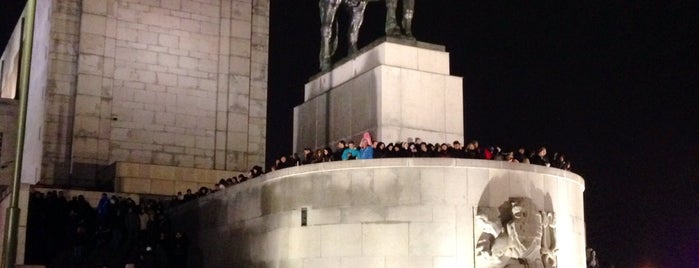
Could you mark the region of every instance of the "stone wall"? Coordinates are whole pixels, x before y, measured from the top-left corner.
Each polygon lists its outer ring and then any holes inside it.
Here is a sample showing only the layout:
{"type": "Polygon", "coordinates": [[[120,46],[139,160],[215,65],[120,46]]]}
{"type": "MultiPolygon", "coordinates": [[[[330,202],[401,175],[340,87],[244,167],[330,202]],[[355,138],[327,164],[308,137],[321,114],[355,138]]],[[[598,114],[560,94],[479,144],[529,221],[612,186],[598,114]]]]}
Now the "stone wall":
{"type": "Polygon", "coordinates": [[[51,57],[51,71],[49,80],[47,130],[44,178],[67,177],[70,169],[74,176],[92,176],[99,167],[118,161],[183,167],[225,170],[247,170],[251,165],[263,163],[265,151],[269,0],[118,0],[98,1],[54,0],[51,57]]]}
{"type": "Polygon", "coordinates": [[[46,99],[47,107],[46,114],[42,176],[45,183],[52,183],[56,180],[68,180],[70,169],[72,140],[73,130],[73,116],[75,108],[75,93],[77,82],[78,52],[80,33],[80,0],[53,0],[53,6],[51,18],[51,40],[49,48],[49,64],[48,85],[46,91],[46,99]]]}
{"type": "Polygon", "coordinates": [[[117,162],[116,164],[115,183],[115,192],[160,195],[172,196],[179,192],[185,193],[188,188],[194,192],[198,191],[201,187],[213,188],[221,179],[225,179],[239,175],[240,172],[208,169],[202,169],[133,163],[117,162]]]}
{"type": "Polygon", "coordinates": [[[16,150],[17,123],[18,101],[9,99],[0,99],[0,134],[1,132],[0,138],[0,185],[10,185],[13,175],[16,150]]]}
{"type": "Polygon", "coordinates": [[[279,170],[184,205],[171,211],[174,228],[187,232],[191,238],[190,267],[486,267],[476,266],[475,243],[481,233],[475,222],[478,208],[499,206],[513,197],[528,198],[539,211],[555,212],[557,223],[556,236],[558,240],[558,267],[585,267],[585,228],[583,206],[584,181],[578,175],[562,170],[540,166],[485,160],[405,158],[346,161],[307,165],[279,170]]]}

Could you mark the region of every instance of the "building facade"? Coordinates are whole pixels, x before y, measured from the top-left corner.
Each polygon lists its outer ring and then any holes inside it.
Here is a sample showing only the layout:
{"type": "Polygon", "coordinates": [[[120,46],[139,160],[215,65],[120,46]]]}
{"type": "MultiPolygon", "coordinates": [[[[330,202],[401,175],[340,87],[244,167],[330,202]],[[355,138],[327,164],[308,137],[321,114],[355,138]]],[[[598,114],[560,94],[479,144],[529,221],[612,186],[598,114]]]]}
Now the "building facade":
{"type": "Polygon", "coordinates": [[[121,162],[202,170],[244,171],[256,164],[264,163],[266,123],[269,1],[231,0],[115,0],[103,1],[56,0],[38,2],[38,10],[47,10],[46,16],[37,16],[35,33],[41,30],[48,31],[48,52],[32,55],[48,68],[44,88],[30,84],[30,92],[42,91],[45,110],[42,123],[41,182],[49,185],[83,181],[87,184],[114,163],[121,162]],[[46,28],[39,29],[44,19],[46,28]]]}

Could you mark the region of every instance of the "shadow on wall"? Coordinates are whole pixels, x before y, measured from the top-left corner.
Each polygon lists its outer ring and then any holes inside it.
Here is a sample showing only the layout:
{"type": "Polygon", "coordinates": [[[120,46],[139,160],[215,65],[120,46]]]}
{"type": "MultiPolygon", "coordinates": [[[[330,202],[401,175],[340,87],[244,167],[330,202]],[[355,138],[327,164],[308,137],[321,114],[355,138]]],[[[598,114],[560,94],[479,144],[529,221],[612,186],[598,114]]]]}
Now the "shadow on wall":
{"type": "Polygon", "coordinates": [[[235,267],[257,267],[249,261],[253,253],[249,247],[239,247],[243,245],[252,245],[251,236],[245,234],[243,222],[236,222],[235,218],[243,218],[234,214],[239,213],[244,213],[244,210],[235,208],[244,203],[242,199],[244,195],[239,193],[232,195],[225,190],[217,193],[198,198],[180,206],[170,213],[179,214],[172,219],[179,219],[172,224],[179,230],[186,232],[191,239],[187,253],[187,267],[207,267],[207,264],[225,263],[235,267]],[[200,209],[191,209],[196,206],[200,209]],[[227,198],[219,198],[223,195],[227,198]]]}
{"type": "Polygon", "coordinates": [[[539,188],[531,181],[513,175],[509,177],[509,172],[501,176],[497,176],[490,179],[487,185],[481,194],[478,205],[478,207],[499,207],[503,202],[507,203],[510,198],[528,198],[532,200],[534,205],[534,209],[538,211],[543,211],[554,212],[551,195],[548,192],[544,193],[544,189],[539,188]],[[514,183],[513,180],[524,180],[523,184],[519,182],[514,183]]]}

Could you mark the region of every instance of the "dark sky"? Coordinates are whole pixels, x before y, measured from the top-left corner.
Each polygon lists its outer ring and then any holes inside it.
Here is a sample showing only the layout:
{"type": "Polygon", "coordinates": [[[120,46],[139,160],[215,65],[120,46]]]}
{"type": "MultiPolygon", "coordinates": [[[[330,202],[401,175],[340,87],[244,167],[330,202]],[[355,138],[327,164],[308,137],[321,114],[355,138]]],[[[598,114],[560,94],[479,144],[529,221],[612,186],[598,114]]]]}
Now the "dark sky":
{"type": "MultiPolygon", "coordinates": [[[[699,9],[694,1],[586,1],[566,4],[559,1],[479,1],[416,0],[415,36],[422,41],[445,45],[450,53],[452,75],[464,77],[464,94],[466,139],[478,139],[482,144],[537,147],[544,144],[552,151],[564,151],[573,162],[573,170],[586,179],[585,199],[588,246],[597,249],[602,260],[615,263],[617,267],[699,267],[699,179],[697,168],[699,153],[697,138],[699,74],[698,53],[699,9]]],[[[319,25],[317,1],[273,1],[271,13],[268,153],[273,157],[290,151],[292,131],[292,108],[302,102],[304,83],[317,72],[319,25]]],[[[360,44],[367,44],[382,35],[385,8],[382,3],[369,3],[360,44]]]]}
{"type": "MultiPolygon", "coordinates": [[[[417,0],[414,31],[418,40],[444,45],[450,53],[452,75],[464,77],[464,92],[466,139],[478,139],[482,144],[509,147],[523,145],[532,148],[542,145],[548,146],[550,152],[563,151],[573,162],[573,170],[586,179],[585,204],[588,246],[596,248],[603,263],[614,263],[618,267],[699,267],[699,147],[697,142],[699,91],[699,8],[696,1],[585,1],[581,3],[562,3],[558,1],[503,1],[417,0]]],[[[302,103],[304,83],[317,72],[319,25],[317,0],[272,0],[270,39],[268,159],[291,152],[293,107],[302,103]]],[[[384,3],[371,3],[367,9],[365,23],[360,36],[360,45],[364,45],[383,35],[384,3]]],[[[5,0],[0,4],[2,29],[0,45],[4,44],[8,31],[17,19],[9,19],[13,3],[21,0],[5,0]]],[[[342,25],[347,19],[343,12],[339,18],[342,25]]]]}

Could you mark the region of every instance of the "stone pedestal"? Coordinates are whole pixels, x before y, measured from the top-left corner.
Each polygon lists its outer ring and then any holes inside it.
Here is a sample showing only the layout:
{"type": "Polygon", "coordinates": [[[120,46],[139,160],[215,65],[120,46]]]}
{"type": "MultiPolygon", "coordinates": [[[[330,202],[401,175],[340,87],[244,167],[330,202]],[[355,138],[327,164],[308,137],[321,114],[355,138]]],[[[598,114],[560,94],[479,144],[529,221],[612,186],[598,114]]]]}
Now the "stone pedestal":
{"type": "Polygon", "coordinates": [[[361,51],[351,58],[337,64],[329,71],[315,77],[305,85],[305,102],[294,109],[294,148],[296,152],[304,147],[319,148],[333,143],[341,139],[359,141],[363,132],[369,131],[376,140],[387,142],[393,142],[411,137],[417,137],[430,142],[447,142],[464,139],[462,78],[449,75],[449,54],[440,46],[419,42],[388,38],[379,40],[361,51]]]}

